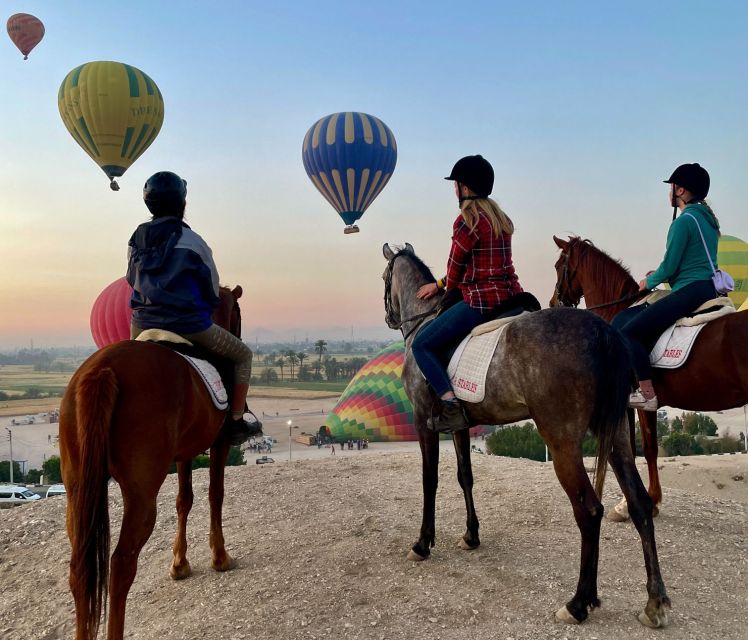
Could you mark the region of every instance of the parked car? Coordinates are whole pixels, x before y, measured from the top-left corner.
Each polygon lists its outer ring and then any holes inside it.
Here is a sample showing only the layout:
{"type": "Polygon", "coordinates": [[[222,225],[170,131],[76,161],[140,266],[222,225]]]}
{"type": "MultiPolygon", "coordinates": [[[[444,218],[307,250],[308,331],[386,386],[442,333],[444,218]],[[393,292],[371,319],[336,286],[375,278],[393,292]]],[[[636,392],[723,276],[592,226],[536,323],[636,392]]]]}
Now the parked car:
{"type": "Polygon", "coordinates": [[[22,417],[14,418],[10,421],[12,425],[23,425],[34,424],[36,421],[36,417],[28,415],[22,417]]]}
{"type": "Polygon", "coordinates": [[[29,503],[40,499],[40,496],[30,491],[25,487],[13,485],[0,485],[0,507],[5,508],[29,503]]]}
{"type": "Polygon", "coordinates": [[[263,456],[257,458],[255,462],[259,465],[259,464],[263,464],[274,463],[274,459],[271,457],[263,455],[263,456]]]}
{"type": "Polygon", "coordinates": [[[46,497],[48,498],[53,496],[66,495],[66,490],[64,484],[52,484],[48,489],[46,493],[46,497]]]}

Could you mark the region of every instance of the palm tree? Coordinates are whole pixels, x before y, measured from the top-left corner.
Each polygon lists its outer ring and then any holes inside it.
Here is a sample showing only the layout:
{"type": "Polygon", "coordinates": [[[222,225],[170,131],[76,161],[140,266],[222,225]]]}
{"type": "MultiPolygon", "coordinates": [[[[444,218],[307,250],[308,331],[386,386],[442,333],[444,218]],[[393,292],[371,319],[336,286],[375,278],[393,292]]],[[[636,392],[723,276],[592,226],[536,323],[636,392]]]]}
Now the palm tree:
{"type": "Polygon", "coordinates": [[[288,360],[289,365],[291,369],[291,380],[294,376],[294,366],[297,360],[296,352],[292,350],[288,350],[285,354],[288,360]]]}
{"type": "Polygon", "coordinates": [[[300,369],[303,364],[303,362],[307,355],[303,352],[298,352],[297,354],[296,352],[296,357],[299,363],[299,368],[300,366],[300,369]]]}
{"type": "Polygon", "coordinates": [[[283,355],[279,355],[276,360],[275,363],[280,369],[281,375],[281,381],[283,381],[283,367],[284,367],[286,363],[285,359],[283,355]]]}
{"type": "Polygon", "coordinates": [[[314,346],[315,352],[319,354],[319,360],[320,364],[322,359],[323,354],[327,351],[327,342],[323,340],[316,341],[314,346]]]}

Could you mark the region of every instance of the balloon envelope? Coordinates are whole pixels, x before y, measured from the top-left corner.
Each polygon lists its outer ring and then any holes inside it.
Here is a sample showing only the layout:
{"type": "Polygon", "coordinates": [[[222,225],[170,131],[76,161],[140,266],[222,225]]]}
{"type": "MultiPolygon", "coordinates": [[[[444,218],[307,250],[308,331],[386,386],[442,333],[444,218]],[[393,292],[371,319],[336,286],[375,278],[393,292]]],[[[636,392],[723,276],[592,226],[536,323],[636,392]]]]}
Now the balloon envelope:
{"type": "Polygon", "coordinates": [[[130,306],[130,300],[132,293],[132,289],[124,277],[111,283],[100,293],[93,305],[90,317],[90,325],[92,336],[96,345],[100,348],[116,342],[129,339],[130,335],[130,324],[132,313],[130,306]]]}
{"type": "Polygon", "coordinates": [[[359,219],[388,182],[395,168],[397,157],[396,141],[392,132],[381,120],[368,114],[355,112],[342,112],[332,114],[318,120],[308,131],[303,141],[302,158],[305,170],[316,187],[349,226],[359,219]]]}
{"type": "Polygon", "coordinates": [[[736,307],[740,307],[748,298],[748,243],[734,236],[722,235],[719,240],[717,257],[719,268],[729,273],[735,281],[735,290],[728,294],[736,307]]]}
{"type": "MultiPolygon", "coordinates": [[[[383,349],[361,368],[351,381],[326,420],[325,425],[336,440],[361,439],[365,438],[371,441],[413,441],[418,439],[413,420],[413,407],[405,392],[401,379],[404,360],[404,341],[398,341],[383,349]]],[[[470,430],[472,435],[479,435],[488,431],[485,427],[476,427],[470,430]]]]}
{"type": "Polygon", "coordinates": [[[70,71],[61,84],[58,95],[58,108],[64,124],[72,136],[83,149],[102,169],[114,184],[113,178],[121,176],[153,142],[162,127],[164,115],[164,104],[162,94],[153,80],[137,68],[118,62],[97,61],[84,64],[70,71]]]}
{"type": "Polygon", "coordinates": [[[7,30],[11,39],[27,60],[28,55],[42,39],[45,33],[44,25],[39,19],[32,15],[24,13],[18,13],[10,17],[7,22],[7,30]]]}

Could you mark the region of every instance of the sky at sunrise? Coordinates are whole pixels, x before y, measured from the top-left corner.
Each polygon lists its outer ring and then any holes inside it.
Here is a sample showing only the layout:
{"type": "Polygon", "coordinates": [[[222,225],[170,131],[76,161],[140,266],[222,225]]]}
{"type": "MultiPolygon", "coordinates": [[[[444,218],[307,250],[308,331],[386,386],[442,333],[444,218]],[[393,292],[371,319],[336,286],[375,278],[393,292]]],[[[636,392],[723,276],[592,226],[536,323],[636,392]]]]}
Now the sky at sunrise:
{"type": "Polygon", "coordinates": [[[153,172],[172,169],[188,181],[187,222],[211,245],[223,284],[241,284],[244,336],[248,342],[285,338],[334,339],[341,333],[356,338],[397,338],[384,324],[382,244],[408,242],[439,277],[444,273],[457,206],[452,184],[443,179],[460,156],[481,153],[495,166],[494,196],[515,222],[514,260],[522,285],[547,305],[555,280],[553,235],[581,234],[629,266],[637,279],[661,261],[671,213],[663,180],[682,162],[700,162],[713,176],[710,200],[726,234],[748,239],[748,210],[741,200],[748,170],[747,3],[738,1],[526,2],[289,1],[203,2],[188,1],[70,2],[29,0],[3,4],[7,13],[28,12],[43,20],[47,33],[26,62],[7,36],[0,48],[2,142],[0,146],[0,347],[92,345],[88,319],[93,301],[105,286],[125,274],[127,241],[136,226],[150,217],[142,201],[142,185],[153,172]],[[58,113],[57,94],[62,79],[74,67],[93,60],[119,60],[141,69],[158,84],[165,101],[165,120],[158,138],[119,181],[122,190],[113,193],[104,174],[71,138],[58,113]],[[359,222],[361,233],[344,236],[342,221],[307,178],[300,156],[304,134],[319,118],[337,111],[362,111],[382,119],[397,137],[398,158],[393,177],[359,222]]]}

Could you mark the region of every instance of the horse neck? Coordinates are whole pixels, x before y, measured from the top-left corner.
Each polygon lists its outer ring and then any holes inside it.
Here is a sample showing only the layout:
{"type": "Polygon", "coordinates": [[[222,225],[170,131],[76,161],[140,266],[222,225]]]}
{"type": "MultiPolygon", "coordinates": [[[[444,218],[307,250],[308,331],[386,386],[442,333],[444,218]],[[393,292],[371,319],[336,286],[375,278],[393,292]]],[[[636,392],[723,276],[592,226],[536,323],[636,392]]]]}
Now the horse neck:
{"type": "Polygon", "coordinates": [[[583,291],[587,308],[594,313],[607,321],[611,321],[619,312],[631,305],[630,299],[614,304],[608,304],[622,298],[627,298],[637,292],[638,285],[624,267],[601,251],[588,247],[586,252],[579,259],[579,265],[577,269],[577,279],[583,291]]]}
{"type": "MultiPolygon", "coordinates": [[[[410,318],[419,314],[424,313],[434,308],[437,303],[437,299],[424,300],[416,298],[416,294],[419,288],[426,283],[424,277],[412,263],[406,262],[400,269],[398,275],[398,284],[397,293],[400,309],[400,316],[401,320],[410,318]]],[[[414,321],[405,323],[402,329],[405,335],[409,332],[418,321],[414,321]]],[[[416,332],[409,336],[409,340],[412,340],[416,332]]]]}

